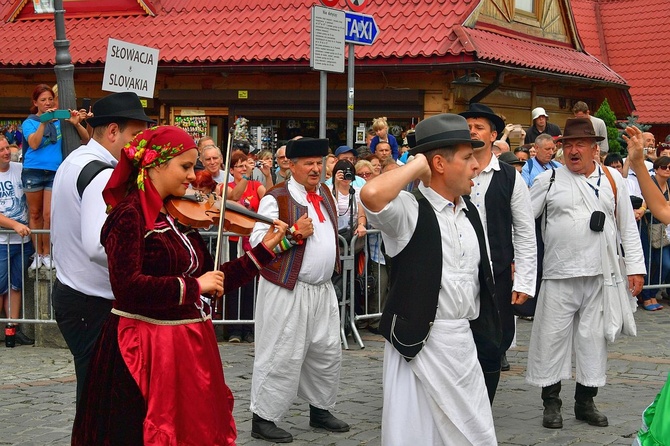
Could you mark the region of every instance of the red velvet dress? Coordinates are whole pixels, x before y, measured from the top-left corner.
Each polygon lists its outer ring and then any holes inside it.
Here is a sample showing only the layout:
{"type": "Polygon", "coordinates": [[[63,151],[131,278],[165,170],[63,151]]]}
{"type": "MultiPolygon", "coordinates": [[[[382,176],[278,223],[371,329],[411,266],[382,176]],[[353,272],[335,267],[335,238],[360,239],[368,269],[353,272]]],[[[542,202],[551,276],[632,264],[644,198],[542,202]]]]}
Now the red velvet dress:
{"type": "MultiPolygon", "coordinates": [[[[161,214],[153,231],[146,231],[137,194],[133,193],[110,213],[102,231],[101,240],[107,252],[112,289],[116,298],[112,312],[98,340],[81,400],[77,409],[72,438],[72,445],[235,445],[236,429],[232,415],[233,397],[224,380],[222,365],[208,307],[202,303],[196,278],[213,268],[213,262],[198,231],[182,231],[174,225],[171,218],[161,214]]],[[[274,256],[260,244],[250,253],[222,266],[225,276],[225,291],[232,290],[252,279],[259,271],[255,263],[267,264],[274,256]]]]}

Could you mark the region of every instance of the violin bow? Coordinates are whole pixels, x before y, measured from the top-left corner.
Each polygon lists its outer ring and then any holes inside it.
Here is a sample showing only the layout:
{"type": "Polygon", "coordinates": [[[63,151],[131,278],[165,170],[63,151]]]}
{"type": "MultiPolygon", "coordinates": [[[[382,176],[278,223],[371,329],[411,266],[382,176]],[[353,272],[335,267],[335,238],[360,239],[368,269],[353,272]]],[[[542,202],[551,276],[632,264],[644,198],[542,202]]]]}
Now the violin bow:
{"type": "Polygon", "coordinates": [[[225,183],[221,192],[222,196],[221,199],[220,216],[215,254],[214,264],[217,271],[220,266],[221,242],[225,219],[226,204],[227,198],[228,181],[230,169],[230,163],[232,144],[232,139],[234,128],[231,127],[229,130],[227,143],[226,154],[224,165],[224,171],[225,183]]]}

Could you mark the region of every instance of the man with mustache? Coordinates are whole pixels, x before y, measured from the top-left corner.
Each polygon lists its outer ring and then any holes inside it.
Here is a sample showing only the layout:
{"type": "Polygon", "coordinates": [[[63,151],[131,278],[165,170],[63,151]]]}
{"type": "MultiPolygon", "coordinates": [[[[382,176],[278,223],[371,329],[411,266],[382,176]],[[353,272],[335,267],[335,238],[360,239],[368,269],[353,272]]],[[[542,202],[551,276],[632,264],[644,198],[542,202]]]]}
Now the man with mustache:
{"type": "MultiPolygon", "coordinates": [[[[291,178],[269,190],[259,204],[259,214],[285,221],[290,227],[291,239],[278,250],[276,259],[261,270],[257,296],[255,338],[256,347],[251,391],[252,437],[279,443],[292,442],[292,435],[274,424],[287,412],[296,396],[308,401],[310,406],[310,426],[334,432],[347,432],[350,426],[328,412],[335,404],[338,389],[341,361],[339,304],[331,280],[334,270],[340,268],[338,244],[337,209],[330,191],[320,182],[324,156],[328,154],[328,139],[301,138],[289,141],[286,148],[286,155],[290,161],[291,178]]],[[[256,223],[250,239],[252,246],[260,243],[268,227],[265,223],[256,223]]]]}
{"type": "Polygon", "coordinates": [[[624,179],[615,169],[597,164],[599,149],[597,142],[604,138],[597,135],[589,118],[567,119],[563,136],[557,140],[562,143],[565,156],[565,168],[544,172],[537,177],[531,189],[532,209],[536,217],[542,217],[542,231],[545,248],[541,286],[529,346],[526,381],[542,389],[543,411],[543,427],[556,429],[563,428],[561,390],[561,380],[571,378],[573,351],[576,364],[575,378],[576,382],[574,412],[576,418],[594,426],[607,427],[609,419],[596,408],[593,399],[606,381],[608,341],[613,342],[619,333],[633,334],[635,329],[632,311],[623,311],[629,304],[628,290],[635,296],[641,291],[646,270],[639,234],[624,179]]]}

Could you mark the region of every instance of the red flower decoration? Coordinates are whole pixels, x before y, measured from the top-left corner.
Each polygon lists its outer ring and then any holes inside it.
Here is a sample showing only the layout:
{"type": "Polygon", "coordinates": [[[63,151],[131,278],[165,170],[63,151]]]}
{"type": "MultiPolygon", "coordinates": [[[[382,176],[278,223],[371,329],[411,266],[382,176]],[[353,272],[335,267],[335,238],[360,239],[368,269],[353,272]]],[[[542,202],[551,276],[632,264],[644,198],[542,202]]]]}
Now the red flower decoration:
{"type": "Polygon", "coordinates": [[[151,149],[147,149],[142,159],[142,164],[143,166],[147,166],[149,165],[159,157],[159,153],[155,150],[151,149]]]}

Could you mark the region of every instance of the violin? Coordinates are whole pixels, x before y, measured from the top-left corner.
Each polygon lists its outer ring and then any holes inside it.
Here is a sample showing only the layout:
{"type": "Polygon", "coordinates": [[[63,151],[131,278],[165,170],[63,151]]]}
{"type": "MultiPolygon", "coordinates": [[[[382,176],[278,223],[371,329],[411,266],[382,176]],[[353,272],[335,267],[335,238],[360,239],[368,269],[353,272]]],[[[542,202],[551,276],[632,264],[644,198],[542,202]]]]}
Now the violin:
{"type": "MultiPolygon", "coordinates": [[[[187,195],[182,197],[170,197],[165,204],[167,212],[179,223],[186,226],[199,229],[204,229],[220,223],[220,199],[215,199],[211,194],[207,199],[200,196],[187,195]]],[[[223,228],[226,232],[232,232],[244,236],[249,236],[256,222],[261,222],[273,225],[273,220],[249,210],[234,202],[226,201],[223,228]]]]}

